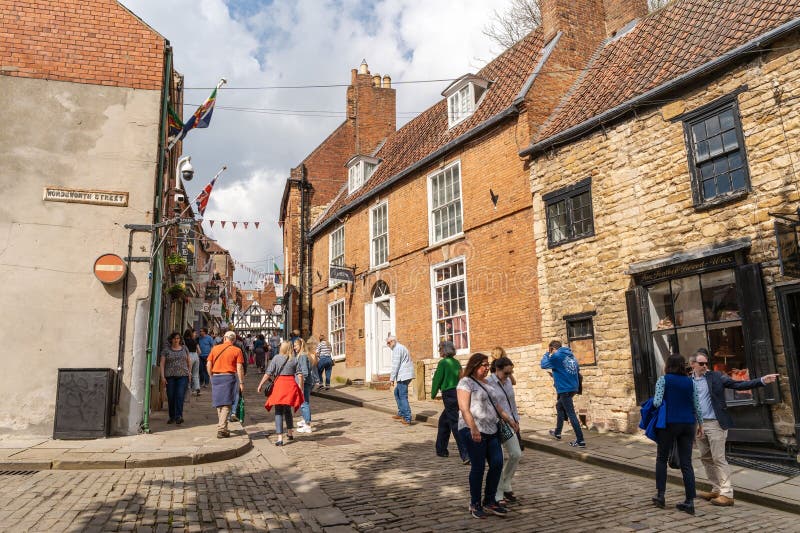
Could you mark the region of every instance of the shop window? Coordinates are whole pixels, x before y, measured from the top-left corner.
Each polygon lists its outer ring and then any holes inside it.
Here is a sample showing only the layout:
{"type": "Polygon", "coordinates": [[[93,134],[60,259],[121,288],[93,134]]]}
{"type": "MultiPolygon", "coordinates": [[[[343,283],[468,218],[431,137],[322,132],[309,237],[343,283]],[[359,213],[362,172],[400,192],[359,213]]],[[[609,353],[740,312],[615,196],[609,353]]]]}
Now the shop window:
{"type": "Polygon", "coordinates": [[[466,353],[469,348],[468,320],[465,267],[465,263],[463,259],[433,268],[433,299],[435,307],[434,324],[434,337],[436,346],[440,341],[453,341],[457,352],[466,353]]]}
{"type": "MultiPolygon", "coordinates": [[[[698,348],[706,348],[710,354],[710,369],[722,372],[737,380],[751,380],[748,368],[743,327],[737,296],[735,273],[730,269],[664,281],[648,288],[647,292],[651,325],[655,328],[651,332],[655,358],[657,375],[662,375],[665,359],[672,353],[679,353],[688,359],[698,348]]],[[[752,400],[752,391],[737,391],[725,389],[726,400],[752,400]]]]}
{"type": "Polygon", "coordinates": [[[579,315],[565,316],[568,344],[578,362],[582,366],[595,365],[596,361],[593,326],[593,313],[588,314],[584,313],[579,315]]]}
{"type": "Polygon", "coordinates": [[[548,243],[551,247],[567,242],[594,235],[591,189],[591,179],[587,179],[575,185],[546,194],[543,197],[545,204],[548,232],[548,243]]]}
{"type": "Polygon", "coordinates": [[[729,95],[683,117],[690,171],[692,176],[694,201],[695,207],[704,207],[740,197],[750,190],[749,175],[742,128],[735,95],[729,95]]]}
{"type": "Polygon", "coordinates": [[[329,329],[332,352],[332,356],[341,356],[345,355],[345,317],[344,300],[342,299],[328,305],[329,329]]]}

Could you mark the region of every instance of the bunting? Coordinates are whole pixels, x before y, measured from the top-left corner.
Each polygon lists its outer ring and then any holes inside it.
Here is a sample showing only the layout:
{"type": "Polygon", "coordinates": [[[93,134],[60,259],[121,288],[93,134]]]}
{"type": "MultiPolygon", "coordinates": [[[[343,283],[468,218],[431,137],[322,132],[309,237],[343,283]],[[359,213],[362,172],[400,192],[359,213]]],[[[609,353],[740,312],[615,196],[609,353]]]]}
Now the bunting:
{"type": "Polygon", "coordinates": [[[205,219],[213,229],[215,223],[219,223],[224,229],[226,224],[231,224],[233,229],[242,229],[246,230],[259,229],[261,221],[222,221],[214,219],[205,219]],[[252,224],[252,228],[250,227],[252,224]]]}

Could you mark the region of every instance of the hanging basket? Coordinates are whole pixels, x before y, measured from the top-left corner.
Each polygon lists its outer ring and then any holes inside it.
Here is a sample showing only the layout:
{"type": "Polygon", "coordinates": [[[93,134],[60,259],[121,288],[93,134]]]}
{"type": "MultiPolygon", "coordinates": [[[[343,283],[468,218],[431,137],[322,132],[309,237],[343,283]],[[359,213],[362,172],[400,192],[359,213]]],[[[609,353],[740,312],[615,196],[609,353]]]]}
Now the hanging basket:
{"type": "Polygon", "coordinates": [[[186,292],[185,287],[178,284],[175,284],[168,288],[167,291],[174,299],[182,299],[186,292]]]}
{"type": "Polygon", "coordinates": [[[187,269],[187,265],[184,263],[171,263],[173,264],[168,264],[168,268],[171,273],[174,274],[181,274],[186,273],[187,269]]]}

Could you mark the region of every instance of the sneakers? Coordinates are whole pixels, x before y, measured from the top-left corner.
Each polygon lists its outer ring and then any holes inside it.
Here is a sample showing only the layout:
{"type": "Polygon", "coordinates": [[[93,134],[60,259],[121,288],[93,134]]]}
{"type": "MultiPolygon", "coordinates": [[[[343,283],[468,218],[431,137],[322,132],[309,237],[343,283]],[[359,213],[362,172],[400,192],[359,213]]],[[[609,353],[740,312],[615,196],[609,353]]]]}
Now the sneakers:
{"type": "Polygon", "coordinates": [[[303,425],[303,426],[297,428],[296,432],[301,433],[308,434],[312,433],[313,430],[312,430],[311,426],[307,425],[303,425]]]}
{"type": "Polygon", "coordinates": [[[503,494],[503,498],[509,503],[514,503],[518,501],[518,498],[512,493],[514,492],[504,492],[503,494]]]}
{"type": "Polygon", "coordinates": [[[302,419],[297,423],[298,430],[306,425],[305,421],[302,419]]]}
{"type": "Polygon", "coordinates": [[[233,414],[231,414],[229,420],[232,422],[238,422],[239,420],[237,416],[233,414]]]}
{"type": "Polygon", "coordinates": [[[484,504],[483,509],[487,512],[494,514],[498,516],[506,516],[508,513],[508,509],[499,503],[495,502],[490,504],[484,504]]]}
{"type": "Polygon", "coordinates": [[[569,445],[572,447],[584,448],[587,446],[586,445],[585,441],[578,441],[577,440],[569,442],[569,445]]]}
{"type": "Polygon", "coordinates": [[[473,506],[471,505],[469,509],[470,509],[470,513],[473,518],[480,519],[484,519],[488,516],[480,506],[473,506]]]}
{"type": "Polygon", "coordinates": [[[226,438],[230,437],[230,432],[227,430],[223,430],[225,431],[218,431],[217,434],[217,438],[226,438]]]}
{"type": "Polygon", "coordinates": [[[557,433],[553,430],[549,430],[549,432],[550,436],[551,436],[557,440],[561,440],[562,438],[560,434],[555,434],[557,433]]]}

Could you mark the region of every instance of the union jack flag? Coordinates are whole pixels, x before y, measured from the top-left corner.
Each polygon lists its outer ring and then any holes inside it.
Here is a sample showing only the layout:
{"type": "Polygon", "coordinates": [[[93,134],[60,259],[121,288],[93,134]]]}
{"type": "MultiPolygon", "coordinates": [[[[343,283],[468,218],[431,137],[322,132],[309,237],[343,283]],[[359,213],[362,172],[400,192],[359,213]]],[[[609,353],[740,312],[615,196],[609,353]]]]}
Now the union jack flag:
{"type": "MultiPolygon", "coordinates": [[[[203,216],[205,211],[213,188],[218,177],[214,177],[209,184],[207,184],[196,200],[196,204],[198,209],[198,212],[201,217],[203,216]]],[[[223,226],[224,228],[224,221],[223,226]]]]}

